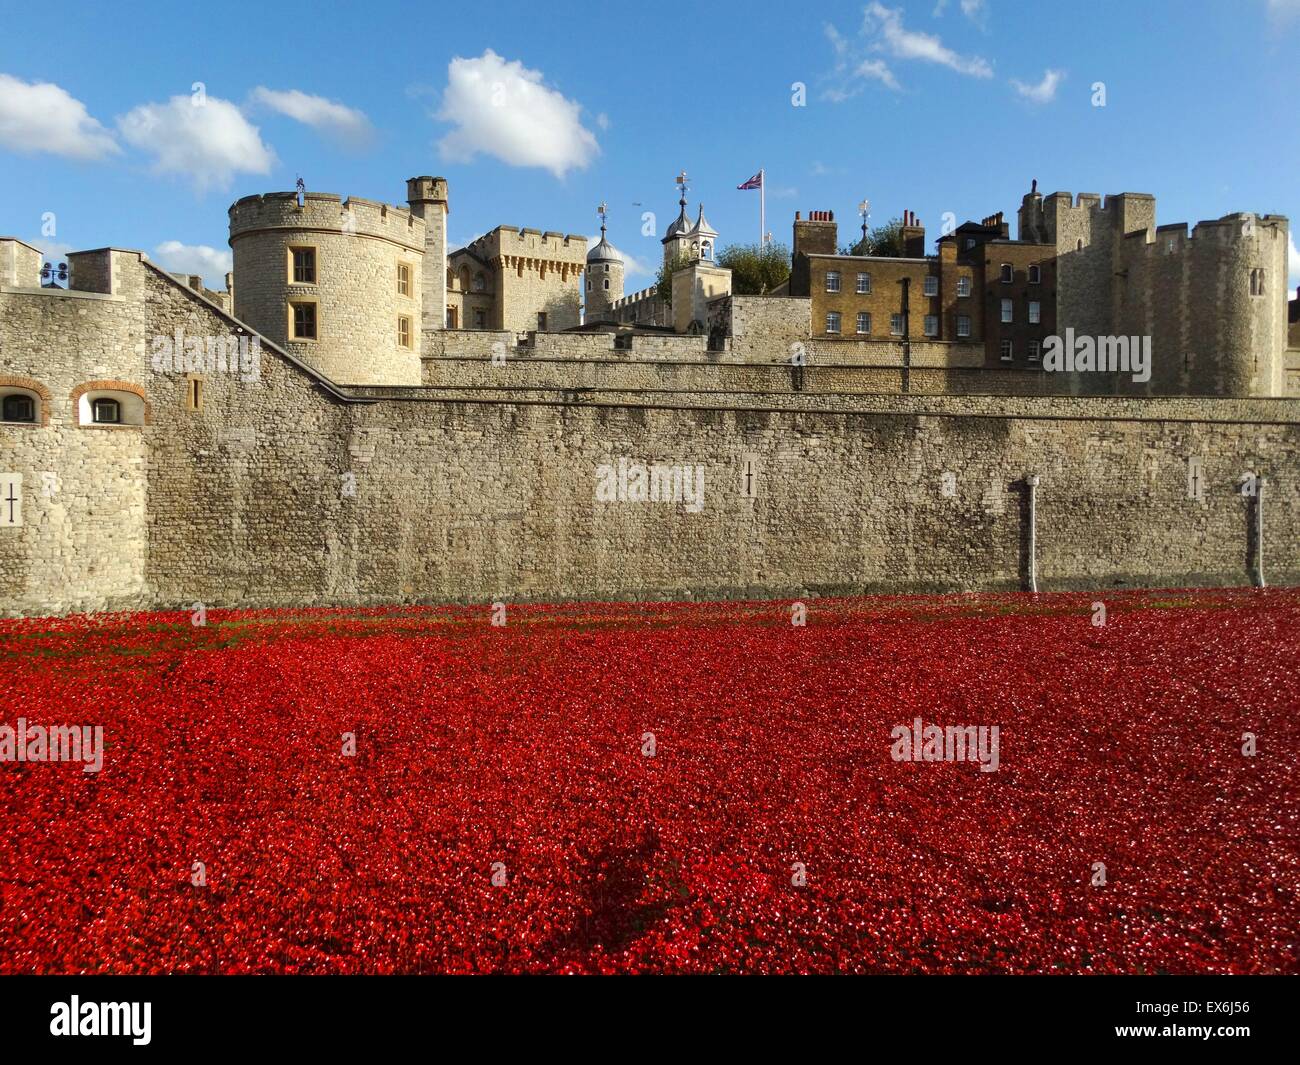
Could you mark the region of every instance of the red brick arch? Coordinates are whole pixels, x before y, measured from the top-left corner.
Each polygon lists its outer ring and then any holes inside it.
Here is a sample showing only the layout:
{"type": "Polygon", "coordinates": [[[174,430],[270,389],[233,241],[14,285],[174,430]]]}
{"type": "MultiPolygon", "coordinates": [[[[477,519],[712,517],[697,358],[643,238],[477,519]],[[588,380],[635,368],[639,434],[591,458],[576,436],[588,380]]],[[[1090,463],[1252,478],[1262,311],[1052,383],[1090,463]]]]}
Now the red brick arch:
{"type": "Polygon", "coordinates": [[[19,388],[36,393],[40,400],[40,425],[45,428],[49,423],[49,410],[52,398],[50,390],[40,382],[31,378],[22,377],[0,376],[0,388],[9,387],[19,388]]]}
{"type": "Polygon", "coordinates": [[[143,402],[143,425],[151,425],[151,406],[143,388],[132,383],[118,380],[97,380],[84,383],[74,388],[70,396],[72,418],[75,425],[82,427],[79,415],[79,400],[84,393],[100,390],[110,390],[128,392],[138,396],[143,402]]]}

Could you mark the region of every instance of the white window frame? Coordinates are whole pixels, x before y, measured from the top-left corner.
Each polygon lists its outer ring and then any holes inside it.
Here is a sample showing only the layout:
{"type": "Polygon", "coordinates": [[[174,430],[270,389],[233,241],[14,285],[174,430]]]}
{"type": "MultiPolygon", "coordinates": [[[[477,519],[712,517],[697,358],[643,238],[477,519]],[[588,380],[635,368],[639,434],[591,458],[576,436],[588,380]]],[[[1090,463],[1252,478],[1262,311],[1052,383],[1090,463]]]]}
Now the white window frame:
{"type": "Polygon", "coordinates": [[[1007,362],[1013,361],[1014,355],[1014,349],[1013,342],[1009,339],[1002,339],[1000,346],[1000,361],[1007,362]]]}
{"type": "Polygon", "coordinates": [[[957,291],[956,293],[958,297],[969,297],[971,292],[971,278],[968,276],[962,276],[957,279],[957,291]]]}
{"type": "Polygon", "coordinates": [[[859,335],[870,335],[871,331],[871,312],[857,312],[857,324],[856,333],[859,335]],[[863,327],[865,318],[865,330],[863,327]]]}
{"type": "Polygon", "coordinates": [[[890,315],[890,332],[892,336],[903,336],[903,315],[900,313],[895,313],[890,315]]]}
{"type": "Polygon", "coordinates": [[[825,275],[825,291],[828,293],[839,293],[841,286],[841,276],[839,271],[827,271],[825,275]]]}
{"type": "Polygon", "coordinates": [[[924,335],[928,337],[937,337],[939,334],[939,316],[935,315],[926,315],[924,318],[923,327],[924,335]]]}
{"type": "Polygon", "coordinates": [[[933,275],[926,275],[923,284],[923,294],[927,297],[934,297],[938,295],[939,285],[939,280],[937,276],[933,275]]]}
{"type": "Polygon", "coordinates": [[[1014,324],[1014,301],[1008,297],[1001,300],[1001,312],[1000,321],[1004,324],[1014,324]]]}
{"type": "Polygon", "coordinates": [[[856,294],[870,294],[872,290],[871,283],[871,275],[868,273],[858,273],[856,276],[856,294]]]}
{"type": "Polygon", "coordinates": [[[1041,302],[1036,300],[1031,300],[1028,304],[1028,322],[1031,324],[1039,324],[1041,320],[1041,302]]]}
{"type": "Polygon", "coordinates": [[[825,325],[825,333],[832,335],[839,335],[841,332],[841,316],[839,312],[826,312],[825,325]]]}

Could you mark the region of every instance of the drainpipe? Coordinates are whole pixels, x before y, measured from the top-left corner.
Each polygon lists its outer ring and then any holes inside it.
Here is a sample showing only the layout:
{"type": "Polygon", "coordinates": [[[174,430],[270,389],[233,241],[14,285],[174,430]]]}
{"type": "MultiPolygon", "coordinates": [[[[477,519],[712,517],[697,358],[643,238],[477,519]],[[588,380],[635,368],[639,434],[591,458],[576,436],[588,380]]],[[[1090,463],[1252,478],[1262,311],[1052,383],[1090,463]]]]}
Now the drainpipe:
{"type": "Polygon", "coordinates": [[[1255,541],[1257,586],[1261,588],[1267,587],[1264,570],[1264,543],[1263,502],[1265,478],[1261,475],[1256,482],[1255,509],[1255,541]]]}
{"type": "Polygon", "coordinates": [[[910,335],[910,303],[909,299],[910,283],[910,278],[904,276],[900,281],[902,289],[903,345],[903,360],[902,389],[903,393],[910,393],[910,368],[911,364],[910,335]]]}
{"type": "Polygon", "coordinates": [[[1030,474],[1025,479],[1029,494],[1028,499],[1028,574],[1029,592],[1038,594],[1036,566],[1036,492],[1039,481],[1038,475],[1030,474]]]}

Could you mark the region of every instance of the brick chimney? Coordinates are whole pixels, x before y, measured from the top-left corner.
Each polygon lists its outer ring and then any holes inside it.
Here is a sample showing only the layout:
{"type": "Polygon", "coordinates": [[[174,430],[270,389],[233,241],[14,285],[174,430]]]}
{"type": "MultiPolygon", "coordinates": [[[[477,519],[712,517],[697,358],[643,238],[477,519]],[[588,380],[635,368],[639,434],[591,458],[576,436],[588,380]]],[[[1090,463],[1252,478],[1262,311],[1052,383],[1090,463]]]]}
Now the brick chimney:
{"type": "Polygon", "coordinates": [[[836,254],[838,249],[837,242],[837,225],[834,220],[833,210],[809,211],[808,220],[802,220],[797,211],[793,231],[793,254],[797,257],[800,253],[809,254],[836,254]]]}
{"type": "Polygon", "coordinates": [[[914,212],[906,210],[903,215],[901,232],[904,256],[912,258],[924,258],[926,243],[924,225],[920,223],[914,212]]]}

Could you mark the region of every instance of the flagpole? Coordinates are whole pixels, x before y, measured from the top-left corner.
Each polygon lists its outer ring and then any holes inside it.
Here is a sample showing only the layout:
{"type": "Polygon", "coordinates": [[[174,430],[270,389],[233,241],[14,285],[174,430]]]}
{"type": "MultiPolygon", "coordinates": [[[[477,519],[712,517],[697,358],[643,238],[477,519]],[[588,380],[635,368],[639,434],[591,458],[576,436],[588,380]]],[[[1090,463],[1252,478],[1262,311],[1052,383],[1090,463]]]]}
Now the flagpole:
{"type": "Polygon", "coordinates": [[[765,245],[765,236],[766,232],[765,225],[765,170],[760,167],[760,251],[765,245]]]}

